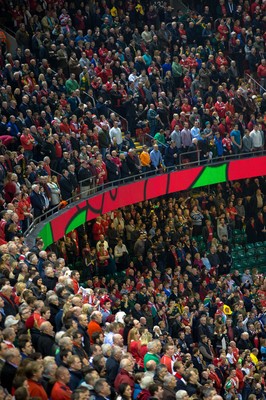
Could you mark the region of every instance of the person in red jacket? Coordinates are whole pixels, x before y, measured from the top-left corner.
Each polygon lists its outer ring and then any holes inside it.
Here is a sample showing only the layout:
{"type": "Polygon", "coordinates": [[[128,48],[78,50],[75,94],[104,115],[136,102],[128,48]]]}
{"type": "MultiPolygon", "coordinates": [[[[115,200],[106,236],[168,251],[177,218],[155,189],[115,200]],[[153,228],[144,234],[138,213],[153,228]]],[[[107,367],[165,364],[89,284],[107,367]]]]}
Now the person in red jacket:
{"type": "Polygon", "coordinates": [[[217,393],[220,393],[222,387],[222,383],[218,375],[215,371],[215,366],[211,364],[209,367],[210,371],[209,378],[214,384],[214,386],[217,391],[217,393]]]}
{"type": "Polygon", "coordinates": [[[67,384],[69,383],[70,379],[70,373],[66,367],[60,366],[57,370],[55,375],[56,379],[56,381],[54,385],[52,390],[50,399],[53,400],[70,400],[71,398],[72,392],[68,385],[67,384]]]}
{"type": "Polygon", "coordinates": [[[78,271],[76,270],[75,270],[71,272],[71,277],[73,284],[74,295],[75,294],[77,294],[79,290],[79,285],[80,275],[78,271]]]}
{"type": "Polygon", "coordinates": [[[30,133],[30,129],[26,128],[24,128],[21,136],[20,137],[20,142],[24,149],[24,156],[27,160],[32,158],[33,156],[33,151],[34,143],[35,141],[33,137],[30,133]]]}
{"type": "Polygon", "coordinates": [[[27,365],[25,369],[25,373],[27,380],[29,396],[37,398],[43,400],[48,400],[48,397],[46,392],[44,388],[40,382],[38,381],[42,378],[43,368],[42,364],[36,361],[33,361],[28,364],[27,365]]]}
{"type": "Polygon", "coordinates": [[[101,217],[97,217],[96,220],[96,221],[93,225],[92,229],[93,237],[94,242],[97,243],[100,239],[100,235],[104,235],[104,229],[101,223],[101,217]]]}
{"type": "Polygon", "coordinates": [[[120,369],[118,374],[115,380],[114,385],[115,390],[118,391],[120,384],[124,383],[129,384],[133,393],[134,387],[134,380],[133,375],[134,363],[133,359],[129,358],[125,359],[122,359],[120,363],[120,369]]]}
{"type": "Polygon", "coordinates": [[[175,349],[173,345],[169,343],[164,346],[164,355],[162,356],[160,361],[162,365],[163,364],[166,365],[168,371],[171,375],[173,372],[173,362],[174,364],[173,358],[175,351],[175,349]]]}
{"type": "Polygon", "coordinates": [[[103,330],[100,325],[102,322],[102,315],[100,311],[95,311],[91,314],[90,323],[89,321],[87,332],[90,337],[90,344],[94,344],[93,335],[95,332],[103,333],[103,330]]]}

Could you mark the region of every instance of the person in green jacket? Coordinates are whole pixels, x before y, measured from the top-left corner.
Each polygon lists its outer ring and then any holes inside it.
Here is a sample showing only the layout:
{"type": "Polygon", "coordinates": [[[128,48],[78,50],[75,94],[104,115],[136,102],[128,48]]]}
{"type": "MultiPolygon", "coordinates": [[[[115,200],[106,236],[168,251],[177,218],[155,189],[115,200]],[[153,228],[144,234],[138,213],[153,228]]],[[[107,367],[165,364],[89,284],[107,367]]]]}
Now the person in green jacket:
{"type": "Polygon", "coordinates": [[[160,358],[159,354],[160,354],[162,348],[160,340],[156,339],[148,343],[147,346],[148,352],[145,354],[144,359],[144,368],[146,372],[146,366],[147,362],[151,360],[155,361],[157,365],[160,364],[160,358]]]}
{"type": "Polygon", "coordinates": [[[75,90],[79,89],[79,85],[75,78],[75,74],[72,73],[70,76],[70,77],[66,82],[65,84],[68,96],[69,94],[71,95],[75,90]]]}
{"type": "Polygon", "coordinates": [[[178,89],[181,85],[182,78],[184,74],[183,68],[181,64],[179,64],[179,61],[178,56],[176,56],[173,58],[172,67],[172,75],[174,79],[176,89],[177,87],[178,89]]]}
{"type": "Polygon", "coordinates": [[[164,154],[164,152],[166,144],[165,136],[164,131],[163,129],[159,129],[161,130],[155,134],[154,139],[155,140],[157,141],[159,149],[162,154],[164,154]]]}

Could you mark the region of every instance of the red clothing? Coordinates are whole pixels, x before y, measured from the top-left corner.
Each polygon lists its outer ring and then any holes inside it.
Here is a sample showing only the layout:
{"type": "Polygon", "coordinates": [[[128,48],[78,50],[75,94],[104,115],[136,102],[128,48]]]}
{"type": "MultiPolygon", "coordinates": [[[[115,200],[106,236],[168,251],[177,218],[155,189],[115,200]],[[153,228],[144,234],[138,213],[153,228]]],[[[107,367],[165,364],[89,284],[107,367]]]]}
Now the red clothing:
{"type": "Polygon", "coordinates": [[[64,383],[56,381],[54,385],[52,390],[50,399],[53,400],[70,400],[71,398],[72,392],[70,388],[66,385],[64,383]]]}
{"type": "Polygon", "coordinates": [[[228,30],[227,26],[223,25],[219,25],[217,29],[220,34],[221,39],[227,40],[228,30]]]}
{"type": "Polygon", "coordinates": [[[219,67],[223,66],[221,65],[228,66],[228,62],[226,58],[221,56],[218,56],[216,59],[216,63],[219,69],[221,68],[219,67]]]}
{"type": "Polygon", "coordinates": [[[0,238],[5,239],[5,226],[7,222],[5,219],[2,219],[0,222],[0,238]]]}
{"type": "Polygon", "coordinates": [[[216,101],[218,102],[215,103],[215,107],[214,105],[216,111],[217,111],[219,118],[224,118],[225,116],[225,103],[221,102],[216,101]]]}
{"type": "Polygon", "coordinates": [[[264,65],[259,65],[257,69],[257,74],[259,78],[266,78],[266,65],[262,66],[264,65]]]}
{"type": "Polygon", "coordinates": [[[166,365],[168,371],[171,375],[173,372],[173,361],[170,356],[165,355],[161,357],[160,363],[166,365]]]}
{"type": "Polygon", "coordinates": [[[60,126],[60,132],[65,133],[69,133],[70,135],[70,127],[68,123],[61,123],[60,126]]]}
{"type": "Polygon", "coordinates": [[[185,76],[183,80],[184,85],[184,89],[187,90],[189,90],[191,86],[192,82],[192,80],[189,76],[185,76]]]}
{"type": "Polygon", "coordinates": [[[103,331],[100,325],[95,321],[90,321],[88,325],[88,327],[87,332],[90,337],[90,343],[93,344],[94,344],[92,337],[92,334],[96,332],[103,333],[103,331]]]}
{"type": "Polygon", "coordinates": [[[104,234],[104,229],[100,222],[98,222],[96,221],[93,226],[92,230],[93,236],[94,241],[97,242],[100,240],[100,235],[104,234]]]}
{"type": "Polygon", "coordinates": [[[49,165],[48,164],[44,164],[43,170],[44,169],[46,171],[49,176],[51,176],[51,169],[49,165]]]}
{"type": "Polygon", "coordinates": [[[61,144],[57,141],[56,140],[54,144],[55,146],[56,158],[62,158],[63,151],[62,150],[61,144]]]}
{"type": "Polygon", "coordinates": [[[129,372],[121,368],[115,380],[114,385],[115,390],[118,391],[120,384],[125,383],[130,385],[133,394],[134,386],[134,380],[133,376],[129,374],[129,372]]]}
{"type": "Polygon", "coordinates": [[[77,280],[76,282],[76,280],[72,278],[73,286],[74,294],[77,294],[79,290],[79,284],[77,280]]]}
{"type": "Polygon", "coordinates": [[[23,199],[18,202],[17,209],[16,211],[18,215],[20,221],[23,221],[25,218],[24,212],[29,213],[31,209],[31,206],[30,199],[28,196],[28,199],[23,199]]]}
{"type": "Polygon", "coordinates": [[[244,375],[241,369],[236,369],[236,375],[239,381],[239,385],[238,392],[240,393],[242,390],[244,386],[244,375]]]}
{"type": "Polygon", "coordinates": [[[11,203],[17,191],[17,187],[14,181],[8,181],[4,186],[4,197],[7,203],[11,203]]]}
{"type": "Polygon", "coordinates": [[[139,352],[140,346],[140,342],[138,341],[131,341],[129,344],[129,351],[132,355],[134,359],[135,359],[137,364],[140,365],[141,359],[139,352]]]}
{"type": "Polygon", "coordinates": [[[226,137],[222,139],[222,143],[224,147],[225,147],[227,151],[231,151],[232,147],[232,141],[230,137],[226,137]]]}
{"type": "Polygon", "coordinates": [[[226,126],[224,124],[220,123],[218,126],[218,131],[222,137],[224,137],[226,132],[226,126]]]}
{"type": "Polygon", "coordinates": [[[48,397],[44,388],[41,383],[39,383],[30,379],[27,380],[29,396],[38,398],[42,400],[48,400],[48,397]]]}
{"type": "Polygon", "coordinates": [[[214,371],[210,371],[209,379],[210,379],[214,382],[214,386],[216,389],[218,393],[219,393],[222,387],[222,384],[219,377],[218,376],[214,371]]]}
{"type": "Polygon", "coordinates": [[[187,104],[183,104],[181,107],[181,110],[186,113],[190,113],[192,108],[191,105],[187,104]]]}
{"type": "Polygon", "coordinates": [[[20,136],[20,140],[21,144],[25,150],[27,150],[31,151],[33,149],[34,143],[34,138],[29,134],[23,134],[20,136]]]}

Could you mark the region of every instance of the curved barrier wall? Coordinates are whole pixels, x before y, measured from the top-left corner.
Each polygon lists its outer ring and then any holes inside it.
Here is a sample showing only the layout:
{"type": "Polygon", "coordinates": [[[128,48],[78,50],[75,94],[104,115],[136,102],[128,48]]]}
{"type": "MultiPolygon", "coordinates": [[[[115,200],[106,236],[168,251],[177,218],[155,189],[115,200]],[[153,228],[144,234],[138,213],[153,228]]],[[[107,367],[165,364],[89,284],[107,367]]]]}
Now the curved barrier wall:
{"type": "Polygon", "coordinates": [[[37,225],[26,239],[27,245],[34,245],[34,240],[37,236],[42,238],[46,248],[54,242],[60,239],[65,235],[82,224],[95,218],[100,215],[128,205],[158,197],[163,195],[213,184],[266,175],[266,156],[255,157],[232,161],[223,162],[217,165],[209,165],[192,168],[179,171],[175,171],[141,180],[124,185],[113,187],[102,192],[97,193],[91,197],[85,200],[83,199],[71,204],[65,209],[58,212],[37,225]]]}

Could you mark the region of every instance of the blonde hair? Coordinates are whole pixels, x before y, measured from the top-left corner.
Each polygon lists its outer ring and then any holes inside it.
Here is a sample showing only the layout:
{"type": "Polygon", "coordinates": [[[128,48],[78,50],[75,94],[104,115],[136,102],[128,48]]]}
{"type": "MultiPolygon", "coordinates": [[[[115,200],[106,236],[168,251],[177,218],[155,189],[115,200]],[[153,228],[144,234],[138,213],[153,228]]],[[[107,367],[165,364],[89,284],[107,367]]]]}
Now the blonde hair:
{"type": "Polygon", "coordinates": [[[146,345],[152,340],[152,334],[150,332],[146,331],[141,335],[140,341],[141,345],[141,346],[146,345]]]}
{"type": "Polygon", "coordinates": [[[128,345],[130,345],[130,342],[133,341],[137,340],[138,339],[137,335],[139,334],[139,329],[135,327],[134,327],[129,331],[128,338],[128,345]]]}

